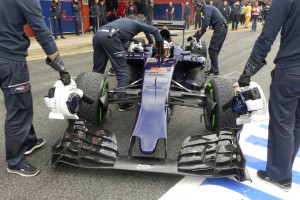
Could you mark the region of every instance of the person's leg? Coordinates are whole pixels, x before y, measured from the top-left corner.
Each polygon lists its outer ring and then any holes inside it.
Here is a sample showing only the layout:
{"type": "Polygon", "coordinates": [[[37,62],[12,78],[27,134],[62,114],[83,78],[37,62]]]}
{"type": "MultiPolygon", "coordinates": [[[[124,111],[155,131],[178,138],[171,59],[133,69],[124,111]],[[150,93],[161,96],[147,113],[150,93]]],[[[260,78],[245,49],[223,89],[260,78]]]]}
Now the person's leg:
{"type": "Polygon", "coordinates": [[[269,126],[268,147],[268,151],[266,172],[268,177],[275,181],[280,181],[292,178],[292,165],[293,155],[295,151],[295,141],[294,132],[296,117],[299,101],[299,95],[300,91],[299,87],[295,87],[299,82],[300,73],[297,67],[280,70],[274,70],[270,90],[269,110],[270,116],[269,126]]]}
{"type": "Polygon", "coordinates": [[[13,170],[17,170],[22,169],[29,164],[24,155],[24,154],[28,147],[28,136],[32,123],[33,114],[31,88],[29,80],[29,75],[28,68],[26,62],[19,62],[2,59],[0,59],[0,68],[1,72],[0,77],[2,83],[1,85],[4,95],[5,105],[7,110],[5,124],[6,155],[6,160],[8,164],[8,168],[13,170]]]}
{"type": "Polygon", "coordinates": [[[62,22],[63,24],[63,19],[62,18],[58,18],[58,22],[60,31],[61,38],[64,38],[63,33],[63,26],[62,22]]]}
{"type": "Polygon", "coordinates": [[[258,18],[256,17],[254,20],[254,31],[258,30],[257,29],[258,18]]]}
{"type": "Polygon", "coordinates": [[[57,19],[53,19],[54,25],[54,34],[56,40],[57,38],[57,19]]]}
{"type": "Polygon", "coordinates": [[[235,15],[235,24],[236,22],[235,30],[237,30],[238,29],[239,17],[238,15],[235,15]]]}
{"type": "Polygon", "coordinates": [[[105,33],[100,31],[96,33],[93,38],[93,47],[94,51],[93,60],[94,65],[93,68],[93,72],[104,74],[105,69],[107,64],[108,58],[108,57],[103,47],[103,40],[107,40],[108,38],[107,33],[105,33]]]}
{"type": "Polygon", "coordinates": [[[211,70],[213,73],[217,73],[219,72],[218,61],[218,55],[221,49],[227,35],[227,28],[223,27],[220,28],[214,31],[213,35],[210,42],[209,50],[209,54],[211,61],[211,70]]]}
{"type": "Polygon", "coordinates": [[[296,114],[296,120],[294,128],[294,151],[292,157],[292,161],[291,166],[293,166],[294,161],[297,154],[299,150],[300,146],[300,103],[298,103],[296,114]]]}
{"type": "MultiPolygon", "coordinates": [[[[117,77],[118,84],[117,87],[124,87],[128,86],[129,82],[128,73],[127,62],[125,56],[125,52],[119,38],[117,37],[113,37],[109,39],[104,41],[103,42],[103,46],[106,53],[111,63],[117,77]]],[[[126,98],[126,94],[124,93],[118,93],[118,98],[126,98]]]]}

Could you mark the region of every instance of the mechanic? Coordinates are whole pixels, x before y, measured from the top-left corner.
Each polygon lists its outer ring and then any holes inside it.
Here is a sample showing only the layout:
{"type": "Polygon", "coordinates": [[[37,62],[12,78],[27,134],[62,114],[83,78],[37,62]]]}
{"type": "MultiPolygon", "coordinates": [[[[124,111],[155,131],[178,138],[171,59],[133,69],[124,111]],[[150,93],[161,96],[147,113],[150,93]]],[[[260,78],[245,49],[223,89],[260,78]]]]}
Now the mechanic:
{"type": "MultiPolygon", "coordinates": [[[[206,77],[207,76],[214,77],[219,77],[218,58],[218,56],[222,47],[224,41],[226,37],[228,29],[227,23],[225,19],[217,8],[213,6],[205,4],[205,0],[201,0],[197,2],[197,6],[202,10],[204,17],[203,24],[202,22],[202,27],[198,30],[194,36],[197,40],[198,42],[201,37],[202,37],[209,25],[211,25],[213,30],[214,30],[213,35],[211,39],[209,48],[208,48],[211,61],[211,69],[205,72],[206,77]]],[[[191,41],[192,37],[188,37],[188,41],[191,41]]]]}
{"type": "Polygon", "coordinates": [[[81,26],[81,15],[80,13],[81,9],[80,2],[79,4],[78,0],[73,0],[71,4],[72,9],[72,13],[74,17],[75,23],[75,27],[76,35],[78,36],[82,33],[80,32],[81,26]]]}
{"type": "Polygon", "coordinates": [[[256,41],[251,54],[247,62],[244,70],[238,81],[240,87],[248,86],[250,81],[250,77],[256,74],[266,63],[265,59],[280,30],[281,30],[281,44],[277,55],[274,61],[275,65],[275,69],[271,72],[272,80],[270,88],[269,111],[270,117],[269,124],[268,145],[267,162],[266,171],[258,170],[257,175],[259,179],[267,183],[274,185],[283,190],[288,191],[292,185],[292,168],[295,158],[300,146],[300,79],[300,47],[299,49],[300,37],[299,33],[300,29],[299,11],[300,13],[300,1],[296,0],[273,0],[270,7],[262,32],[256,41]]]}
{"type": "Polygon", "coordinates": [[[185,29],[188,30],[189,28],[189,23],[190,17],[191,9],[188,2],[186,2],[186,5],[184,11],[184,15],[185,25],[185,29]]]}
{"type": "MultiPolygon", "coordinates": [[[[125,87],[129,84],[128,75],[127,63],[124,49],[123,45],[132,39],[134,36],[143,31],[145,34],[149,42],[149,44],[153,44],[153,40],[150,35],[151,34],[155,37],[156,43],[161,52],[163,47],[163,42],[159,32],[157,28],[148,25],[141,22],[139,22],[146,18],[141,14],[139,14],[138,17],[132,15],[127,18],[119,19],[102,26],[93,38],[94,58],[93,57],[94,63],[93,72],[97,72],[103,74],[105,70],[107,63],[108,59],[109,59],[116,74],[118,83],[118,87],[125,87]]],[[[131,109],[136,105],[133,103],[119,103],[119,111],[125,111],[131,109]]],[[[126,98],[126,93],[118,93],[118,98],[126,98]]]]}
{"type": "Polygon", "coordinates": [[[38,174],[39,170],[28,162],[24,154],[28,155],[34,150],[44,145],[45,140],[41,138],[37,139],[32,123],[33,117],[33,111],[31,89],[28,68],[26,60],[27,52],[30,42],[24,31],[24,25],[28,23],[32,29],[35,36],[45,52],[48,56],[46,60],[51,67],[58,71],[64,84],[69,84],[71,79],[69,74],[66,70],[60,57],[55,43],[44,21],[40,4],[38,0],[1,0],[0,13],[0,24],[2,25],[0,31],[0,87],[4,95],[5,105],[7,110],[5,124],[6,158],[8,165],[7,172],[14,173],[24,176],[34,176],[38,174]]]}
{"type": "Polygon", "coordinates": [[[175,14],[175,8],[172,2],[169,2],[169,4],[166,10],[167,20],[169,21],[173,21],[175,14]]]}

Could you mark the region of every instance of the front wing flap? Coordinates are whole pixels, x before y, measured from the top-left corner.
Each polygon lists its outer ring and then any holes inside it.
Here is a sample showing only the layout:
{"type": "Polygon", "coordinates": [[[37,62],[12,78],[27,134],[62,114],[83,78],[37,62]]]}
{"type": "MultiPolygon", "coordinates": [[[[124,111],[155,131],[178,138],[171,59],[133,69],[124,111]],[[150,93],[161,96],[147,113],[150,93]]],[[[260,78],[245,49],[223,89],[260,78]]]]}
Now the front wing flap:
{"type": "Polygon", "coordinates": [[[88,124],[84,121],[70,121],[70,125],[64,133],[52,147],[52,153],[51,164],[56,165],[60,163],[64,163],[85,168],[99,168],[150,172],[171,174],[184,175],[189,175],[205,177],[215,177],[234,176],[239,181],[251,180],[245,166],[246,161],[236,139],[236,132],[229,130],[223,130],[216,133],[212,133],[204,135],[199,135],[188,137],[182,144],[182,148],[178,156],[177,161],[169,159],[131,156],[123,155],[119,155],[117,145],[117,140],[114,134],[106,130],[103,130],[96,126],[88,124]]]}

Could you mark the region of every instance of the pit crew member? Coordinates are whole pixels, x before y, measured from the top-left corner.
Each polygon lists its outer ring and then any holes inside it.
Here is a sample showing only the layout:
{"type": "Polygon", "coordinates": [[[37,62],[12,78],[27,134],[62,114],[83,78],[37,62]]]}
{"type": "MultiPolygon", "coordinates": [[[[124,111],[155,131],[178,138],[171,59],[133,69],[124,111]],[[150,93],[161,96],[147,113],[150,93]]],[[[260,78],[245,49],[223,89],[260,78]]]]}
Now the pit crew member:
{"type": "Polygon", "coordinates": [[[28,177],[37,175],[40,170],[31,165],[26,158],[24,154],[28,155],[35,149],[43,146],[45,140],[41,138],[37,139],[32,123],[33,115],[32,97],[31,92],[31,87],[26,59],[27,54],[27,50],[30,44],[30,40],[24,31],[24,25],[28,23],[32,29],[37,40],[40,44],[45,52],[48,56],[46,60],[51,67],[58,71],[64,84],[69,84],[71,80],[69,73],[67,72],[61,59],[58,53],[57,47],[44,21],[39,0],[1,0],[0,13],[0,22],[1,26],[0,33],[0,87],[4,95],[5,105],[7,110],[5,124],[6,158],[8,166],[7,171],[13,173],[28,177]]]}
{"type": "Polygon", "coordinates": [[[273,0],[270,7],[262,32],[256,41],[251,54],[247,62],[244,70],[238,81],[240,87],[248,86],[250,81],[250,77],[256,74],[266,63],[265,59],[280,30],[281,30],[281,42],[279,50],[274,62],[276,66],[271,74],[272,80],[270,88],[269,111],[270,117],[269,124],[268,147],[266,171],[258,170],[257,175],[259,179],[265,182],[276,186],[285,191],[290,190],[292,185],[292,168],[295,158],[300,146],[300,54],[299,44],[300,40],[299,30],[300,24],[299,11],[300,13],[300,1],[296,0],[273,0]]]}
{"type": "MultiPolygon", "coordinates": [[[[209,48],[208,48],[211,61],[211,69],[204,73],[208,76],[215,77],[219,77],[218,56],[222,47],[224,41],[227,35],[228,28],[227,23],[225,19],[222,15],[220,11],[215,7],[210,5],[206,5],[205,0],[201,0],[197,2],[197,6],[202,10],[204,17],[203,24],[202,22],[202,27],[196,32],[194,36],[197,40],[198,41],[203,35],[206,31],[206,30],[211,24],[213,31],[214,29],[213,35],[211,39],[209,48]]],[[[191,41],[192,37],[189,37],[187,41],[191,41]]]]}
{"type": "MultiPolygon", "coordinates": [[[[129,84],[128,75],[127,63],[124,49],[123,45],[133,38],[136,35],[141,32],[144,32],[150,44],[152,44],[153,40],[150,35],[151,33],[155,39],[157,44],[160,48],[163,47],[163,42],[159,32],[157,28],[150,26],[137,20],[145,19],[144,15],[140,14],[139,13],[138,18],[136,16],[132,15],[127,18],[118,19],[105,25],[100,28],[98,32],[94,35],[93,40],[94,55],[93,60],[94,64],[93,68],[93,72],[97,72],[103,74],[105,70],[107,63],[108,59],[109,59],[116,74],[118,83],[118,87],[125,87],[129,84]]],[[[134,103],[127,103],[125,104],[119,104],[119,111],[125,111],[130,109],[134,107],[134,103]]],[[[118,93],[118,98],[126,98],[126,93],[118,93]]]]}

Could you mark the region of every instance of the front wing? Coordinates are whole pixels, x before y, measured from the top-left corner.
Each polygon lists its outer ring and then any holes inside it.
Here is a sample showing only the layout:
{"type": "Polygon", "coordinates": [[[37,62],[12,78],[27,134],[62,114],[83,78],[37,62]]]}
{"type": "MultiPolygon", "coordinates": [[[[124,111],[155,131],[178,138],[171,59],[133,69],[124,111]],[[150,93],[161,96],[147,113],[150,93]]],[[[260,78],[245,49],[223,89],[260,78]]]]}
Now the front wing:
{"type": "Polygon", "coordinates": [[[237,140],[237,131],[232,129],[222,130],[218,132],[188,137],[184,142],[176,160],[158,158],[140,157],[124,155],[119,155],[117,144],[117,140],[114,134],[106,130],[103,130],[95,126],[88,124],[84,121],[76,121],[72,120],[64,133],[52,147],[52,153],[51,164],[56,165],[60,163],[64,163],[85,168],[99,168],[151,172],[182,175],[190,175],[206,177],[216,177],[233,176],[239,181],[251,180],[249,175],[245,167],[246,161],[237,140]]]}

